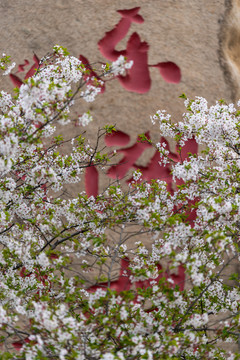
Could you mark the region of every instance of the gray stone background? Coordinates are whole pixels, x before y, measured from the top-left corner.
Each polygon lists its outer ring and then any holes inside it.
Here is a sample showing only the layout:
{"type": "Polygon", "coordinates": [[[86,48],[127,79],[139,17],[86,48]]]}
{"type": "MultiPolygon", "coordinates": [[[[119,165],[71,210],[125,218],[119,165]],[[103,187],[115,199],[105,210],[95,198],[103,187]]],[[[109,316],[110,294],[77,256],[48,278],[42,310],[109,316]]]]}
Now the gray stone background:
{"type": "MultiPolygon", "coordinates": [[[[223,33],[232,6],[230,1],[218,0],[147,0],[70,0],[38,0],[34,1],[26,0],[0,0],[0,20],[1,26],[0,49],[10,55],[17,64],[22,63],[25,58],[31,62],[34,51],[41,58],[57,44],[67,47],[71,54],[77,56],[81,53],[92,62],[99,61],[107,61],[100,54],[97,44],[107,31],[111,30],[120,19],[117,9],[129,9],[137,6],[141,7],[140,13],[146,21],[142,24],[133,24],[126,38],[118,45],[118,49],[124,49],[127,40],[133,31],[137,31],[143,41],[147,41],[150,46],[149,53],[149,63],[153,64],[162,61],[173,61],[180,67],[182,74],[182,81],[179,85],[165,83],[157,69],[151,68],[152,87],[148,94],[138,94],[126,92],[117,81],[108,84],[106,93],[92,104],[92,111],[97,126],[106,122],[117,123],[118,127],[126,130],[133,135],[137,124],[140,132],[149,129],[149,115],[161,108],[167,109],[177,122],[184,108],[182,100],[177,97],[184,91],[191,99],[196,95],[206,97],[211,104],[221,97],[229,101],[234,98],[230,73],[226,76],[225,62],[220,38],[223,42],[223,33]]],[[[232,13],[236,18],[236,8],[232,13]]],[[[4,83],[9,83],[9,79],[4,79],[4,83]]],[[[240,1],[236,2],[235,7],[238,7],[240,1]]],[[[236,40],[240,39],[237,34],[236,40]]]]}

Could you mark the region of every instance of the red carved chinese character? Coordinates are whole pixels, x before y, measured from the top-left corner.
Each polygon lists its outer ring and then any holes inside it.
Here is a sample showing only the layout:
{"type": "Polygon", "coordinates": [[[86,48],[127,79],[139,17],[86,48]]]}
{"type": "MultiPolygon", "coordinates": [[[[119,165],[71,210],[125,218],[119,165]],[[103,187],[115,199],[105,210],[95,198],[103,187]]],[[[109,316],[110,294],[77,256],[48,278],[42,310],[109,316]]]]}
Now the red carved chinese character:
{"type": "Polygon", "coordinates": [[[148,66],[148,53],[149,45],[145,42],[141,42],[139,35],[135,31],[131,36],[127,44],[126,55],[128,61],[133,61],[133,66],[129,70],[126,76],[119,75],[118,78],[121,84],[126,90],[139,93],[145,93],[149,91],[151,86],[151,80],[149,71],[148,66]]]}
{"type": "MultiPolygon", "coordinates": [[[[25,80],[34,75],[39,66],[39,60],[36,54],[35,56],[35,53],[33,57],[34,63],[26,74],[24,78],[25,80]]],[[[23,83],[23,82],[17,75],[13,74],[9,74],[11,80],[15,86],[19,88],[23,83]]],[[[25,66],[29,65],[29,61],[28,60],[24,60],[24,64],[20,64],[18,67],[18,69],[17,73],[26,71],[24,70],[25,66]]]]}
{"type": "MultiPolygon", "coordinates": [[[[117,165],[112,165],[108,171],[107,176],[113,179],[122,179],[130,169],[139,169],[142,174],[141,180],[150,181],[153,179],[158,179],[166,181],[168,190],[173,194],[171,169],[169,165],[164,166],[159,164],[161,159],[158,151],[156,151],[147,166],[140,166],[136,164],[137,161],[146,148],[153,146],[146,142],[136,142],[135,144],[129,147],[117,150],[116,152],[124,155],[117,165]]],[[[176,153],[171,152],[168,142],[163,136],[160,142],[161,144],[165,143],[165,147],[169,152],[169,157],[176,162],[182,161],[188,158],[188,153],[197,154],[197,144],[195,140],[191,139],[185,144],[181,150],[181,158],[178,152],[178,146],[176,146],[176,153]]],[[[98,174],[97,169],[93,166],[86,168],[85,179],[86,192],[88,196],[92,195],[96,197],[98,193],[98,174]]],[[[121,131],[117,131],[105,136],[105,143],[108,147],[113,146],[125,146],[130,142],[130,137],[125,133],[121,131]]],[[[180,185],[184,182],[176,178],[176,185],[180,185]]],[[[192,221],[193,212],[188,220],[192,221]]],[[[133,181],[133,177],[127,181],[129,183],[133,181]]],[[[145,134],[149,139],[149,131],[145,134]]]]}
{"type": "MultiPolygon", "coordinates": [[[[131,274],[130,270],[128,268],[129,263],[129,259],[127,258],[121,260],[121,267],[119,276],[117,280],[113,281],[111,281],[110,285],[110,289],[115,290],[118,292],[122,291],[126,291],[130,289],[131,285],[129,278],[131,274]]],[[[97,290],[99,288],[107,288],[108,284],[109,283],[105,282],[97,285],[94,285],[89,288],[88,287],[88,292],[93,292],[97,290]]]]}
{"type": "MultiPolygon", "coordinates": [[[[153,179],[158,179],[166,181],[168,185],[168,191],[172,191],[172,180],[171,169],[169,165],[164,166],[158,164],[161,159],[158,150],[151,159],[147,166],[140,166],[136,164],[137,159],[139,158],[145,149],[153,146],[146,142],[142,143],[137,142],[130,147],[122,149],[117,150],[117,152],[125,154],[123,158],[118,164],[111,167],[108,171],[108,177],[115,179],[119,178],[119,179],[123,178],[126,174],[131,168],[138,169],[142,172],[142,180],[150,181],[153,179]]],[[[171,152],[168,142],[164,137],[162,137],[160,143],[165,143],[165,147],[169,152],[169,156],[172,160],[176,161],[180,161],[188,158],[188,153],[197,154],[197,144],[194,139],[189,140],[184,146],[181,150],[181,158],[177,151],[179,147],[176,147],[176,153],[171,152]]],[[[117,131],[112,134],[105,137],[105,142],[107,146],[114,146],[119,145],[119,137],[123,138],[123,133],[117,131]]],[[[175,184],[179,185],[183,183],[177,179],[175,184]]],[[[144,134],[149,138],[149,133],[144,134]]],[[[132,177],[128,182],[133,181],[132,177]]]]}
{"type": "Polygon", "coordinates": [[[140,7],[137,7],[132,9],[126,10],[118,10],[117,12],[121,15],[122,19],[119,22],[114,28],[114,29],[106,33],[104,37],[98,42],[99,49],[103,56],[112,61],[117,60],[120,55],[126,56],[127,54],[126,50],[117,51],[115,48],[118,43],[126,36],[130,28],[132,22],[139,23],[145,22],[141,15],[138,14],[140,7]]]}
{"type": "MultiPolygon", "coordinates": [[[[130,168],[135,167],[135,163],[139,157],[140,157],[144,150],[153,146],[146,142],[136,142],[135,144],[130,147],[122,149],[117,150],[117,152],[125,154],[122,160],[116,165],[112,166],[107,173],[109,178],[116,179],[122,179],[126,174],[130,168]]],[[[114,133],[105,137],[105,143],[111,145],[109,146],[115,146],[117,145],[116,140],[118,140],[119,134],[118,132],[114,132],[114,133]],[[107,143],[106,143],[106,139],[107,139],[107,143]]],[[[149,138],[149,134],[148,131],[145,135],[149,138]]]]}
{"type": "Polygon", "coordinates": [[[90,166],[86,168],[85,173],[85,187],[86,193],[88,197],[92,196],[97,197],[98,193],[98,172],[95,166],[90,166]]]}
{"type": "Polygon", "coordinates": [[[111,61],[115,61],[121,55],[126,56],[128,61],[133,61],[133,65],[126,76],[117,76],[121,84],[126,90],[139,93],[145,93],[149,91],[151,86],[151,81],[149,71],[149,67],[154,67],[158,68],[161,75],[166,82],[173,83],[179,83],[181,79],[181,73],[179,68],[174,62],[163,62],[153,65],[148,65],[148,53],[149,45],[145,42],[141,42],[139,35],[135,32],[133,33],[128,41],[126,50],[119,51],[115,49],[117,44],[126,36],[132,23],[141,23],[145,20],[138,14],[140,7],[127,10],[118,10],[118,12],[122,18],[114,28],[114,29],[106,33],[104,37],[98,42],[99,49],[103,56],[111,61]]]}
{"type": "MultiPolygon", "coordinates": [[[[98,174],[97,169],[93,166],[91,166],[86,168],[85,175],[85,187],[86,193],[88,197],[92,196],[96,197],[98,194],[98,174]]],[[[105,142],[107,146],[124,146],[128,144],[130,140],[130,136],[126,134],[121,131],[117,131],[113,133],[112,134],[105,137],[105,142]]]]}
{"type": "MultiPolygon", "coordinates": [[[[140,281],[135,282],[136,288],[140,288],[145,289],[151,286],[151,281],[155,280],[157,283],[163,276],[169,281],[169,286],[174,287],[178,285],[181,292],[184,290],[185,274],[185,270],[182,265],[178,266],[178,274],[170,274],[168,270],[164,272],[162,271],[162,267],[159,263],[157,266],[159,273],[158,277],[155,279],[151,279],[140,281]]],[[[110,289],[117,291],[118,293],[122,291],[126,291],[131,288],[132,284],[129,278],[131,274],[129,267],[129,260],[130,259],[126,258],[121,260],[121,266],[119,275],[118,279],[110,282],[110,289]]],[[[95,292],[98,288],[105,289],[108,287],[108,282],[103,282],[96,285],[94,285],[88,288],[88,292],[95,292]]]]}
{"type": "Polygon", "coordinates": [[[164,272],[163,271],[162,267],[159,263],[157,266],[159,272],[160,272],[157,278],[155,279],[150,279],[136,282],[136,287],[139,288],[145,289],[149,287],[151,287],[151,283],[153,280],[157,282],[158,283],[161,278],[164,277],[168,280],[169,278],[169,286],[174,287],[178,285],[181,292],[182,291],[184,290],[185,274],[185,270],[183,266],[181,265],[178,266],[178,274],[170,274],[168,270],[164,272]]]}
{"type": "MultiPolygon", "coordinates": [[[[169,165],[164,166],[159,164],[160,160],[161,160],[160,156],[159,151],[156,151],[147,166],[139,166],[135,164],[132,166],[136,169],[138,169],[141,171],[142,175],[142,180],[150,181],[153,179],[159,179],[167,182],[167,190],[171,192],[172,192],[172,179],[171,170],[169,166],[169,165]]],[[[169,155],[172,159],[176,161],[177,159],[177,155],[171,152],[167,140],[162,137],[160,142],[161,144],[165,143],[166,144],[165,149],[169,151],[169,155]]],[[[133,177],[127,182],[129,183],[133,181],[133,177]]]]}

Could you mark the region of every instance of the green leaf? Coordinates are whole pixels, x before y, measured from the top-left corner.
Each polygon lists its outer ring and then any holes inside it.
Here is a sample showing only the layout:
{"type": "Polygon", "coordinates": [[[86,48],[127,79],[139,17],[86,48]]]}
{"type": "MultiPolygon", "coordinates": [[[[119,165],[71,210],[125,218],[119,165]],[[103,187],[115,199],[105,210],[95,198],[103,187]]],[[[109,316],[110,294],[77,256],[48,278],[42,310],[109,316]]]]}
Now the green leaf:
{"type": "Polygon", "coordinates": [[[186,97],[185,93],[182,93],[179,97],[179,98],[183,98],[183,99],[187,100],[187,95],[186,97]]]}

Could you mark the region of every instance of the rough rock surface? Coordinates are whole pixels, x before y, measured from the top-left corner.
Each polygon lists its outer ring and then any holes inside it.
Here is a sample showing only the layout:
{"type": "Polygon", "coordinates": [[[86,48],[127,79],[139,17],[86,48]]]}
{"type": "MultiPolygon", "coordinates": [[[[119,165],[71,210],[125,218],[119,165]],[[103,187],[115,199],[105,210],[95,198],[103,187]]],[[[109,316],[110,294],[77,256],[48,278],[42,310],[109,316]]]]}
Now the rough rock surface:
{"type": "MultiPolygon", "coordinates": [[[[232,95],[221,65],[220,57],[224,54],[220,51],[219,38],[223,29],[223,23],[228,24],[224,17],[229,14],[231,6],[223,0],[180,1],[172,0],[167,1],[155,0],[120,0],[115,1],[107,0],[71,0],[39,0],[35,2],[28,0],[16,0],[12,2],[5,0],[1,0],[0,5],[1,34],[0,41],[0,50],[9,53],[18,64],[27,58],[31,63],[33,52],[40,57],[48,53],[55,44],[59,44],[68,48],[71,53],[76,56],[82,54],[88,58],[90,62],[101,61],[107,61],[101,55],[98,49],[98,41],[119,22],[120,16],[116,11],[120,9],[129,9],[137,6],[141,7],[140,13],[145,21],[141,24],[132,24],[127,36],[116,48],[125,49],[126,41],[135,30],[140,36],[142,41],[146,41],[149,45],[148,59],[149,65],[164,61],[173,61],[181,68],[182,80],[178,85],[165,83],[156,68],[150,68],[152,83],[151,90],[145,94],[139,94],[128,92],[122,88],[118,81],[107,84],[106,92],[91,107],[96,122],[92,126],[92,133],[101,124],[107,122],[116,123],[119,128],[127,130],[129,134],[134,135],[137,126],[140,132],[150,129],[149,115],[160,108],[165,108],[172,114],[177,122],[183,110],[183,103],[178,97],[183,91],[191,98],[197,95],[206,97],[210,103],[214,103],[216,99],[223,98],[229,101],[232,95]]],[[[230,51],[235,40],[236,25],[232,33],[229,47],[230,51]]],[[[238,13],[233,11],[235,24],[238,13]]]]}
{"type": "MultiPolygon", "coordinates": [[[[188,97],[205,96],[211,105],[218,99],[223,98],[228,101],[235,100],[237,96],[238,67],[237,63],[238,45],[238,13],[239,1],[235,0],[214,0],[170,1],[152,0],[147,1],[139,0],[119,0],[115,1],[107,0],[71,0],[39,0],[35,2],[28,0],[16,0],[12,2],[5,0],[0,0],[0,16],[1,26],[0,49],[10,55],[17,64],[23,63],[25,58],[31,62],[34,53],[41,57],[50,51],[56,43],[68,48],[71,54],[77,56],[81,54],[88,58],[90,62],[107,62],[98,49],[98,41],[104,37],[106,32],[112,30],[121,18],[117,10],[141,7],[139,14],[144,18],[144,22],[132,24],[126,36],[117,46],[117,50],[125,50],[127,41],[133,32],[137,32],[142,41],[146,41],[149,45],[148,58],[148,64],[155,64],[160,62],[169,61],[176,63],[180,67],[182,76],[180,84],[172,84],[165,82],[156,68],[149,68],[152,82],[150,91],[144,94],[126,91],[117,80],[107,83],[106,92],[98,97],[97,101],[91,104],[79,103],[76,109],[75,116],[90,108],[94,121],[88,129],[89,136],[94,141],[98,127],[107,124],[116,124],[117,128],[127,133],[131,136],[130,146],[136,141],[136,129],[139,134],[150,130],[150,135],[155,141],[159,141],[159,134],[151,128],[149,116],[159,109],[166,109],[172,116],[175,122],[179,120],[184,109],[183,101],[177,97],[184,92],[188,97]]],[[[69,126],[63,130],[66,138],[80,129],[69,126]]],[[[9,78],[1,79],[1,85],[11,89],[12,85],[9,78]]],[[[140,161],[147,163],[151,157],[146,150],[140,161]]]]}

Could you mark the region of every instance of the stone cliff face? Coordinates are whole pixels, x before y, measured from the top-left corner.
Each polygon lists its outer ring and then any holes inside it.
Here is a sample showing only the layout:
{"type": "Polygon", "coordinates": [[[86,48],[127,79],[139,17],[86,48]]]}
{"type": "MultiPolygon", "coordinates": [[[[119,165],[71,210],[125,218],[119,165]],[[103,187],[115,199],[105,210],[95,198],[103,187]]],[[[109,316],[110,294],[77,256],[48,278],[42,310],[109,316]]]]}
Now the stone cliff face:
{"type": "Polygon", "coordinates": [[[225,15],[221,24],[219,35],[219,53],[220,63],[224,71],[225,81],[229,86],[231,93],[231,97],[233,101],[237,101],[240,96],[240,21],[240,0],[227,0],[225,4],[226,9],[225,11],[225,15]]]}
{"type": "Polygon", "coordinates": [[[196,95],[205,96],[211,103],[220,97],[231,101],[231,93],[226,83],[230,80],[224,76],[222,68],[219,64],[219,57],[226,53],[231,61],[238,56],[237,47],[238,39],[237,24],[239,2],[234,0],[232,7],[228,0],[225,5],[224,0],[179,1],[171,0],[167,1],[153,0],[146,1],[140,0],[103,1],[97,0],[47,1],[39,0],[33,4],[31,0],[17,0],[13,2],[1,1],[0,6],[1,33],[0,42],[0,49],[10,54],[19,65],[25,58],[31,62],[33,52],[40,57],[46,54],[56,43],[68,48],[71,53],[76,56],[82,54],[91,62],[108,60],[100,52],[98,46],[99,41],[118,24],[121,19],[121,14],[116,10],[123,10],[141,7],[138,13],[143,21],[133,21],[123,35],[116,49],[119,53],[125,51],[129,40],[134,33],[138,35],[140,43],[147,43],[146,53],[148,64],[153,65],[162,62],[172,62],[178,65],[181,70],[182,77],[180,83],[176,84],[165,82],[157,68],[153,67],[149,68],[149,77],[151,84],[149,91],[142,95],[134,91],[128,92],[118,81],[108,84],[104,98],[93,104],[93,111],[98,117],[97,121],[111,122],[113,117],[115,121],[121,128],[128,118],[129,133],[133,133],[137,121],[140,131],[147,130],[148,115],[160,108],[165,108],[174,115],[176,121],[183,110],[182,101],[177,98],[184,91],[190,98],[196,95]],[[219,35],[224,50],[219,54],[219,35]],[[221,36],[220,32],[225,33],[225,37],[221,36]]]}
{"type": "MultiPolygon", "coordinates": [[[[97,129],[107,123],[116,125],[117,129],[128,137],[128,142],[117,148],[128,148],[137,143],[137,133],[149,133],[151,138],[156,142],[160,141],[158,131],[152,129],[149,117],[159,109],[165,109],[171,114],[174,121],[178,121],[185,110],[182,99],[177,97],[184,92],[188,97],[203,96],[212,104],[221,97],[227,101],[236,101],[240,95],[240,64],[239,60],[240,48],[240,0],[194,0],[170,1],[151,0],[147,2],[142,0],[123,0],[111,1],[91,0],[87,2],[83,0],[51,0],[47,2],[40,0],[33,4],[30,0],[15,0],[14,2],[0,1],[0,18],[1,24],[0,49],[10,55],[17,64],[22,64],[25,74],[36,61],[34,53],[40,58],[50,51],[56,43],[67,47],[70,53],[92,63],[114,60],[120,54],[126,55],[134,60],[134,65],[128,77],[106,83],[102,92],[94,103],[80,103],[75,107],[73,116],[77,116],[90,109],[94,120],[87,129],[88,135],[93,142],[96,138],[97,129]]],[[[146,167],[155,162],[153,149],[145,149],[133,163],[146,167]]],[[[82,130],[71,125],[64,128],[64,136],[68,138],[82,130]]],[[[13,86],[9,78],[0,79],[2,87],[5,86],[10,90],[13,86]]],[[[22,79],[24,72],[17,72],[17,76],[22,79]]],[[[110,180],[106,178],[99,181],[105,184],[110,180]]],[[[61,133],[63,129],[59,126],[57,132],[61,133]]],[[[170,148],[174,153],[175,149],[170,143],[170,148]]],[[[75,191],[80,191],[78,185],[75,191]]]]}
{"type": "MultiPolygon", "coordinates": [[[[0,18],[1,24],[0,49],[10,55],[17,64],[23,64],[25,74],[36,61],[34,53],[40,58],[50,51],[56,43],[67,47],[70,53],[91,63],[111,61],[121,54],[126,55],[135,61],[129,77],[105,83],[104,89],[93,104],[80,103],[75,107],[73,116],[77,116],[90,109],[94,120],[87,129],[88,135],[93,142],[96,138],[97,129],[107,123],[116,125],[117,129],[128,137],[129,141],[121,147],[130,147],[137,143],[137,134],[150,132],[150,137],[156,142],[160,141],[158,131],[152,129],[149,117],[159,109],[166,109],[174,121],[178,121],[185,110],[182,99],[177,97],[184,92],[188,97],[203,96],[212,104],[218,99],[222,98],[228,101],[236,100],[240,95],[239,91],[240,77],[240,65],[238,61],[240,52],[240,27],[238,19],[240,15],[240,1],[236,0],[194,0],[170,1],[151,0],[147,2],[142,0],[130,0],[105,1],[97,0],[47,1],[39,0],[33,4],[30,0],[15,0],[14,2],[0,1],[0,18]]],[[[153,149],[145,149],[133,163],[143,166],[149,166],[155,162],[153,149]]],[[[68,138],[81,130],[70,125],[64,128],[64,136],[68,138]]],[[[9,78],[0,79],[2,87],[5,86],[10,90],[13,86],[9,78]]],[[[99,181],[104,184],[108,183],[108,177],[99,181]]],[[[23,72],[17,72],[17,76],[23,79],[23,72]]],[[[61,133],[63,129],[59,126],[57,132],[61,133]]],[[[175,151],[174,146],[170,144],[171,151],[175,151]]],[[[78,187],[72,192],[80,191],[78,187]]]]}

